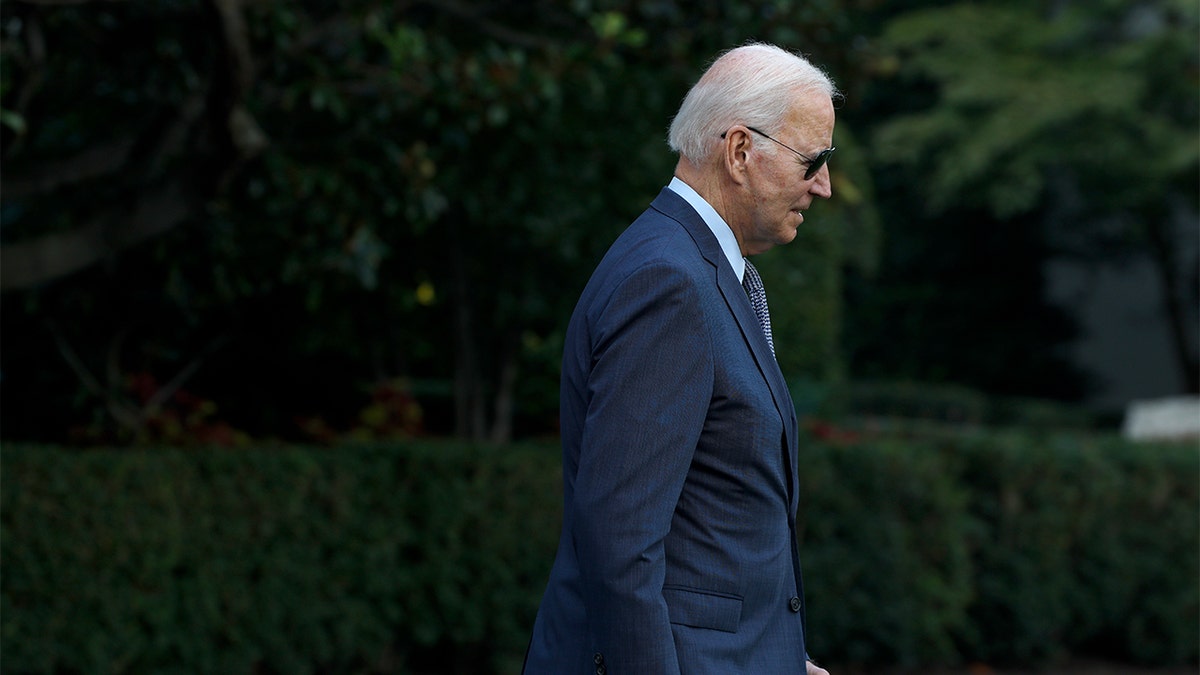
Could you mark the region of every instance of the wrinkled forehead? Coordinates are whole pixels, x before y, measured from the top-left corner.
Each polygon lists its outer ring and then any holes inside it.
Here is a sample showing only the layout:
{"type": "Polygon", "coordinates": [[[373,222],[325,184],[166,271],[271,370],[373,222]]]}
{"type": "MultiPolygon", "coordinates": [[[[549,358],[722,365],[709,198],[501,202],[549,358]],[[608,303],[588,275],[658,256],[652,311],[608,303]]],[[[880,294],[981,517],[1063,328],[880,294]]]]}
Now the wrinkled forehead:
{"type": "Polygon", "coordinates": [[[805,144],[810,150],[815,147],[824,148],[831,147],[835,120],[835,112],[832,100],[823,93],[800,94],[785,116],[781,133],[785,133],[798,143],[805,144]]]}

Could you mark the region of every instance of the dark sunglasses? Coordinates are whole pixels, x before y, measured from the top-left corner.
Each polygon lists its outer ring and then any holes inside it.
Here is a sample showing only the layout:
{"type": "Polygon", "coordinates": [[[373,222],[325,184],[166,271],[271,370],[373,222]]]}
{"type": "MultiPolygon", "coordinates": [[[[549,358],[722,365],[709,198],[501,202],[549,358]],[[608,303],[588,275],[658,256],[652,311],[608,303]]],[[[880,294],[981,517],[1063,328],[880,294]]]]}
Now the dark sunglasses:
{"type": "MultiPolygon", "coordinates": [[[[811,158],[772,137],[764,132],[753,127],[746,126],[746,128],[789,150],[806,162],[807,166],[804,176],[804,180],[810,180],[827,162],[830,156],[836,148],[831,147],[821,151],[815,157],[811,158]]],[[[720,138],[725,138],[727,133],[722,133],[720,138]]]]}

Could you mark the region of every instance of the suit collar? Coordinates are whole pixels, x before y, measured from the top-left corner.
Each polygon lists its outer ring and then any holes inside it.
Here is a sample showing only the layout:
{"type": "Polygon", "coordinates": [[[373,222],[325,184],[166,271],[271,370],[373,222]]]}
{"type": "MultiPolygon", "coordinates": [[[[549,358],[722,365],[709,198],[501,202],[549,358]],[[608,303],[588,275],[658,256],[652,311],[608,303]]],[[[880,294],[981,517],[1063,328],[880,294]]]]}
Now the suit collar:
{"type": "Polygon", "coordinates": [[[730,265],[718,241],[697,211],[681,196],[669,188],[664,187],[655,200],[651,203],[651,207],[681,224],[694,240],[702,256],[711,264],[719,270],[722,266],[732,272],[730,265]]]}
{"type": "MultiPolygon", "coordinates": [[[[770,383],[770,373],[779,373],[779,369],[743,287],[732,269],[718,241],[701,217],[685,199],[671,190],[665,187],[650,206],[680,223],[694,240],[701,254],[716,270],[717,284],[752,349],[755,357],[770,383]]],[[[782,382],[782,374],[778,379],[782,382]]]]}
{"type": "Polygon", "coordinates": [[[795,478],[795,450],[798,441],[795,408],[782,373],[759,324],[748,297],[736,276],[715,236],[698,213],[685,199],[668,188],[664,188],[650,207],[681,224],[695,242],[700,253],[708,263],[714,267],[717,285],[746,340],[750,346],[753,357],[770,389],[777,408],[783,420],[785,432],[785,457],[793,480],[788,483],[794,500],[795,490],[791,483],[795,478]]]}
{"type": "Polygon", "coordinates": [[[741,252],[736,236],[727,221],[717,212],[715,208],[690,185],[678,177],[673,177],[668,188],[683,198],[699,215],[716,238],[723,252],[739,281],[743,278],[745,260],[741,252]]]}

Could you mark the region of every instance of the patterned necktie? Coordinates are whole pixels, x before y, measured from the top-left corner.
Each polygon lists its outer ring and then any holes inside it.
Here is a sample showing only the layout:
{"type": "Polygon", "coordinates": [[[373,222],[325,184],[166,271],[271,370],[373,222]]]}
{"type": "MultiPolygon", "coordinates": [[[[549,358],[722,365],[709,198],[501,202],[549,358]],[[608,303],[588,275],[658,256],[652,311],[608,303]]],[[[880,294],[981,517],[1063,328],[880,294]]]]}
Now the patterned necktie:
{"type": "Polygon", "coordinates": [[[749,297],[759,321],[761,327],[773,354],[775,354],[768,308],[765,291],[762,281],[755,267],[746,258],[745,263],[745,273],[743,279],[743,286],[749,297]]]}

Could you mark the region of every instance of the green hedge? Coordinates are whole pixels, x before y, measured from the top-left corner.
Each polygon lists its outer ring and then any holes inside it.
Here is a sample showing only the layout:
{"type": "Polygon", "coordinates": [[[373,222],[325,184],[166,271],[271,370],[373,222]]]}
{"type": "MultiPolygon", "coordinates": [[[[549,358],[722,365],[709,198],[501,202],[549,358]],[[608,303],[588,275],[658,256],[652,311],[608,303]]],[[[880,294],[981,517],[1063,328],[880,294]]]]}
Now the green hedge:
{"type": "Polygon", "coordinates": [[[991,432],[925,433],[921,439],[855,442],[844,447],[818,446],[807,448],[801,476],[808,499],[800,516],[810,532],[803,545],[814,654],[828,650],[850,662],[906,665],[981,662],[1042,666],[1075,655],[1153,665],[1195,664],[1200,656],[1200,455],[1194,445],[1134,445],[1109,436],[991,432]]]}
{"type": "MultiPolygon", "coordinates": [[[[0,645],[5,673],[513,673],[518,667],[557,541],[561,511],[558,451],[552,444],[480,449],[442,442],[405,445],[223,450],[76,450],[10,445],[0,451],[0,645]]],[[[1195,664],[1200,630],[1200,458],[1193,446],[1138,446],[1075,435],[984,434],[807,444],[803,449],[802,557],[806,566],[812,651],[829,663],[943,665],[975,660],[1043,664],[1068,655],[1092,655],[1148,663],[1195,664]]]]}
{"type": "Polygon", "coordinates": [[[978,599],[973,605],[969,651],[983,658],[1029,661],[1058,656],[1068,649],[1152,664],[1196,662],[1200,637],[1200,497],[1197,446],[1142,446],[1113,441],[1079,444],[1073,439],[1048,437],[1032,443],[1030,438],[1011,433],[968,447],[962,482],[974,494],[972,512],[979,525],[972,544],[978,599]]]}
{"type": "Polygon", "coordinates": [[[492,451],[436,445],[399,448],[375,447],[190,451],[66,451],[32,447],[6,448],[2,455],[2,648],[4,673],[315,673],[420,672],[423,659],[437,664],[429,671],[474,673],[515,669],[558,536],[558,456],[547,448],[492,451]]]}

